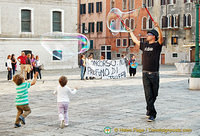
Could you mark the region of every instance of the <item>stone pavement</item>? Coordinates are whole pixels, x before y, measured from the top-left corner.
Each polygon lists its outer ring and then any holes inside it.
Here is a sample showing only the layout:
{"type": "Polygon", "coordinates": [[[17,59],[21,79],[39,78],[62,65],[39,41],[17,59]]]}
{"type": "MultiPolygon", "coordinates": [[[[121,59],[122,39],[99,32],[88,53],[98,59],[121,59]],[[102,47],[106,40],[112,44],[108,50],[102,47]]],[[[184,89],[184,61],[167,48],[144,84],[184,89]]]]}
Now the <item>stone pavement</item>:
{"type": "Polygon", "coordinates": [[[159,95],[155,105],[158,113],[156,121],[150,123],[146,122],[145,115],[145,101],[142,83],[141,65],[137,70],[136,76],[132,78],[128,77],[126,79],[104,80],[97,79],[95,80],[87,80],[81,81],[79,76],[80,70],[76,69],[60,70],[42,71],[43,79],[37,81],[36,85],[29,90],[29,95],[30,105],[32,112],[26,120],[26,124],[20,128],[13,128],[16,114],[15,102],[15,83],[6,81],[6,76],[7,72],[1,72],[0,75],[0,127],[0,136],[107,136],[105,135],[114,136],[163,136],[167,135],[172,136],[200,136],[200,91],[194,91],[188,90],[188,79],[189,75],[177,75],[175,66],[165,66],[160,67],[160,86],[159,95]],[[52,93],[55,88],[58,84],[58,79],[61,75],[65,75],[69,78],[68,86],[73,88],[78,86],[79,90],[76,95],[70,95],[71,101],[69,107],[69,111],[70,125],[62,129],[59,128],[59,124],[56,103],[56,98],[52,93]],[[104,128],[108,126],[111,130],[111,134],[105,134],[104,128]],[[170,132],[168,131],[180,131],[178,132],[170,132]]]}

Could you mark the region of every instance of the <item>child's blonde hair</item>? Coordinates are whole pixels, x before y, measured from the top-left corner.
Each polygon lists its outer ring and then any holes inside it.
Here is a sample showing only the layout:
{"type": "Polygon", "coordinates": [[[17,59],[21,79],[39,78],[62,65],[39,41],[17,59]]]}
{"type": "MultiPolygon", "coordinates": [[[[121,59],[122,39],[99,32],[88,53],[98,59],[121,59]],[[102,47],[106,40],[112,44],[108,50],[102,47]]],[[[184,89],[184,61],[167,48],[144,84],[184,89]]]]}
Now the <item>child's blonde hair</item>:
{"type": "Polygon", "coordinates": [[[17,85],[19,85],[23,83],[24,81],[24,77],[20,74],[18,74],[13,77],[13,82],[17,85]]]}
{"type": "Polygon", "coordinates": [[[63,76],[62,75],[59,79],[59,82],[62,87],[64,87],[67,83],[68,82],[67,77],[63,76]]]}

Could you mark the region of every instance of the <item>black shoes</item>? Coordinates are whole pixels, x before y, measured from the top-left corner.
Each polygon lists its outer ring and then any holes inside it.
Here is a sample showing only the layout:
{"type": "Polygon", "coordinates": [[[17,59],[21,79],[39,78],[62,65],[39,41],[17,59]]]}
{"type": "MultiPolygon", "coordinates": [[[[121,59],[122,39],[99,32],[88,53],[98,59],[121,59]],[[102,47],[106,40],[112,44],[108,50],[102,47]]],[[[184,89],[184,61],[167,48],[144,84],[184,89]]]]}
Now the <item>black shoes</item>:
{"type": "Polygon", "coordinates": [[[15,124],[14,127],[15,128],[21,127],[21,125],[19,124],[15,124]]]}

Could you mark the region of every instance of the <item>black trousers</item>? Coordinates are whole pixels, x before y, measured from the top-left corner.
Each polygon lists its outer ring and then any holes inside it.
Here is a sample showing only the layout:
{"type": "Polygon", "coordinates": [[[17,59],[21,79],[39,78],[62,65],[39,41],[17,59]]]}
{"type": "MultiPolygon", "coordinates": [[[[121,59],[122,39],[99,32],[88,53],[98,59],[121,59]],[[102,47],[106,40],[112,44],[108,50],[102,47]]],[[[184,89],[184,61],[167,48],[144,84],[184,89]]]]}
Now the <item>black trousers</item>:
{"type": "Polygon", "coordinates": [[[136,68],[131,68],[131,67],[130,65],[129,70],[130,76],[133,76],[131,75],[135,76],[136,72],[136,68]]]}
{"type": "Polygon", "coordinates": [[[8,72],[7,78],[8,80],[12,80],[12,69],[9,69],[8,72]]]}
{"type": "Polygon", "coordinates": [[[33,70],[31,72],[31,79],[33,79],[35,72],[35,67],[33,67],[33,70]]]}
{"type": "Polygon", "coordinates": [[[154,104],[156,100],[157,95],[158,97],[159,83],[159,73],[157,72],[152,72],[154,73],[148,72],[143,72],[143,84],[145,96],[147,107],[146,105],[147,113],[145,113],[149,116],[154,116],[152,117],[156,118],[156,114],[157,114],[154,104]]]}

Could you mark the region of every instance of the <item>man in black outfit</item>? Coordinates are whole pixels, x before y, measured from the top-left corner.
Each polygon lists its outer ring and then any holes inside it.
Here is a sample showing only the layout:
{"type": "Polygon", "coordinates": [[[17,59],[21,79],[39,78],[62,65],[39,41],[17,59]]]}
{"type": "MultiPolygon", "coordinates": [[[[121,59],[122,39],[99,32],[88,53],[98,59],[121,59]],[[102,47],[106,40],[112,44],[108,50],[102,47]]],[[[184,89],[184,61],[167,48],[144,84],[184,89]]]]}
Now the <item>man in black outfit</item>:
{"type": "Polygon", "coordinates": [[[158,31],[158,32],[154,29],[151,30],[147,32],[147,42],[140,42],[133,33],[134,32],[129,31],[132,39],[134,43],[140,47],[140,51],[141,49],[143,52],[143,76],[143,84],[145,95],[146,101],[147,107],[146,105],[147,112],[146,114],[148,118],[147,122],[151,122],[155,120],[156,116],[157,113],[155,109],[154,104],[158,95],[159,83],[159,64],[160,56],[162,49],[162,47],[163,39],[161,30],[157,22],[154,22],[154,26],[157,27],[158,31]]]}

